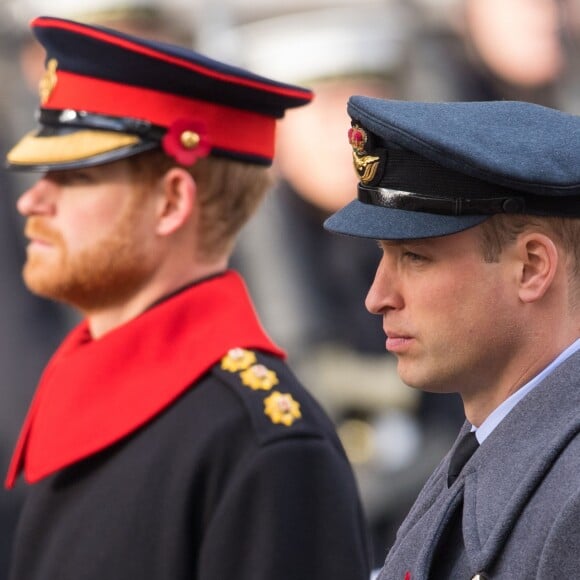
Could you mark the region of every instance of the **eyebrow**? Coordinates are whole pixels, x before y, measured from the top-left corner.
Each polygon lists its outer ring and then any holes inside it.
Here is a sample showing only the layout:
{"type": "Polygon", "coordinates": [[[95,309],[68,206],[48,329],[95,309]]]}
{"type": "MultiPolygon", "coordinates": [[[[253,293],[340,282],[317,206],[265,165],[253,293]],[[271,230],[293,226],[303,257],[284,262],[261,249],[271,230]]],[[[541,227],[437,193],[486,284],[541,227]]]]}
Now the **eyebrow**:
{"type": "Polygon", "coordinates": [[[405,239],[403,240],[376,240],[379,247],[380,248],[384,247],[382,246],[397,248],[395,247],[408,246],[413,246],[426,244],[424,239],[405,239]]]}

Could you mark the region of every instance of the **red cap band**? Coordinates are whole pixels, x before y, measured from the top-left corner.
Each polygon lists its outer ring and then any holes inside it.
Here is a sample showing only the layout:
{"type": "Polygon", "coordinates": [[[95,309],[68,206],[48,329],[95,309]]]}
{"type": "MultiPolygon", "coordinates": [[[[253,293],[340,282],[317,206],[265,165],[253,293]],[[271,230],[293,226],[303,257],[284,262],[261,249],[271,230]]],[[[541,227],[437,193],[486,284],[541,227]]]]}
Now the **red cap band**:
{"type": "Polygon", "coordinates": [[[236,143],[236,150],[249,154],[269,158],[273,158],[274,150],[275,119],[264,115],[168,93],[83,76],[64,71],[57,71],[58,81],[43,108],[52,109],[71,109],[79,111],[123,117],[129,117],[146,120],[154,124],[169,127],[179,117],[203,120],[214,148],[231,148],[232,143],[236,143]]]}

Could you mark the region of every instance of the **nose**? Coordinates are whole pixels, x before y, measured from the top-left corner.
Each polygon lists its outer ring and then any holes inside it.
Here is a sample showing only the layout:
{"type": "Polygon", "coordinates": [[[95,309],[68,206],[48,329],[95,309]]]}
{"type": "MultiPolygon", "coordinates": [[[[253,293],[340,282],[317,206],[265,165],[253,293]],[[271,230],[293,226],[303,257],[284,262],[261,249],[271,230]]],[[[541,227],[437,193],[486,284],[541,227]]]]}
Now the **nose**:
{"type": "Polygon", "coordinates": [[[365,305],[368,311],[373,314],[384,314],[387,310],[399,309],[403,307],[404,302],[397,283],[397,269],[387,255],[383,255],[376,272],[374,280],[369,290],[365,301],[365,305]]]}
{"type": "Polygon", "coordinates": [[[38,180],[35,184],[20,196],[17,202],[17,208],[20,214],[27,217],[34,215],[54,215],[55,211],[55,190],[56,184],[45,176],[38,180]]]}

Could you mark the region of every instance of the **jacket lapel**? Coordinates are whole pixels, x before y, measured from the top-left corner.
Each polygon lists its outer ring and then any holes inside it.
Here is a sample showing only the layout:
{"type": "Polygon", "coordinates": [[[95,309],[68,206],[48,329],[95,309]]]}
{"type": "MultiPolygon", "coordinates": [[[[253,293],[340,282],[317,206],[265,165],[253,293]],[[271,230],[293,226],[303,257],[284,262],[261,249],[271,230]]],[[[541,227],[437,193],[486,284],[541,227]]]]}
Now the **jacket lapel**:
{"type": "Polygon", "coordinates": [[[114,444],[142,427],[162,412],[187,390],[232,348],[241,347],[262,350],[281,357],[284,353],[271,342],[261,326],[242,280],[234,271],[229,272],[193,286],[159,303],[131,321],[95,341],[91,338],[85,322],[72,332],[54,356],[44,373],[14,454],[6,481],[7,488],[13,486],[17,476],[23,469],[28,482],[33,483],[60,469],[77,462],[114,444]]]}
{"type": "Polygon", "coordinates": [[[580,353],[576,353],[561,365],[518,404],[483,443],[464,470],[465,479],[463,529],[466,553],[472,569],[479,570],[489,569],[499,555],[518,518],[536,489],[568,442],[580,431],[580,390],[577,385],[580,368],[580,353]]]}

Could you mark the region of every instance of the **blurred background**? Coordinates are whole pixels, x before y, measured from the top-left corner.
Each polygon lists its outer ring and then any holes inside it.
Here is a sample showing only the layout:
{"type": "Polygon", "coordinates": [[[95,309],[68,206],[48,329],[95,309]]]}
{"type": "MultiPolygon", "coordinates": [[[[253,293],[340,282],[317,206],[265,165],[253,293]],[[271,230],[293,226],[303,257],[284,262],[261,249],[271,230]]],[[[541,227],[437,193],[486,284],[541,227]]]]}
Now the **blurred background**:
{"type": "MultiPolygon", "coordinates": [[[[356,184],[347,137],[346,101],[352,93],[404,100],[442,101],[507,99],[525,100],[580,114],[580,0],[267,0],[60,0],[0,0],[0,153],[2,157],[17,138],[33,127],[33,113],[37,105],[37,84],[43,70],[44,53],[28,32],[28,20],[39,15],[61,16],[104,25],[192,47],[208,55],[280,80],[310,86],[317,95],[311,106],[289,112],[280,126],[272,192],[243,233],[232,264],[245,275],[264,323],[272,335],[288,352],[292,367],[333,418],[356,473],[372,539],[375,567],[380,567],[399,524],[424,481],[451,444],[463,419],[461,404],[456,397],[420,393],[403,386],[397,377],[395,359],[385,352],[380,319],[366,313],[363,302],[380,255],[374,242],[332,236],[321,229],[324,218],[356,196],[356,184]]],[[[21,220],[14,208],[16,197],[29,185],[31,176],[9,173],[0,167],[0,470],[4,473],[40,371],[68,329],[77,321],[73,312],[28,294],[19,278],[25,251],[21,220]]],[[[13,492],[0,491],[0,580],[6,578],[14,525],[27,488],[22,484],[13,492]]]]}

